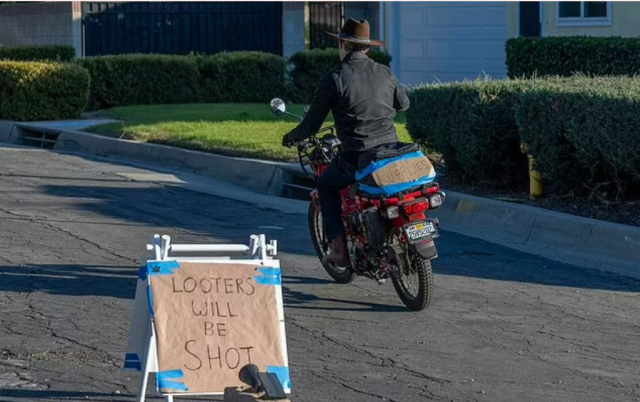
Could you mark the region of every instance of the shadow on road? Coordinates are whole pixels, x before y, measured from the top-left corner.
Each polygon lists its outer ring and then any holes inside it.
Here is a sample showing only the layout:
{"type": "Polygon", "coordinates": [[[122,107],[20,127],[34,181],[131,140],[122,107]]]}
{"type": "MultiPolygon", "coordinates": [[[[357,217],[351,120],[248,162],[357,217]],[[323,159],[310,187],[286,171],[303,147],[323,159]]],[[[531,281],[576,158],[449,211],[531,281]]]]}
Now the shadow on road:
{"type": "MultiPolygon", "coordinates": [[[[279,240],[280,250],[290,254],[315,256],[309,240],[305,216],[286,214],[254,205],[173,187],[156,186],[143,183],[128,182],[127,186],[117,182],[112,186],[73,186],[47,185],[43,187],[47,194],[58,197],[66,197],[83,200],[73,202],[72,206],[96,214],[124,221],[141,223],[150,227],[177,227],[188,231],[214,237],[223,242],[245,243],[251,233],[266,232],[258,227],[276,225],[286,229],[268,233],[279,240]]],[[[640,281],[617,275],[556,262],[454,233],[444,231],[438,242],[440,256],[434,263],[434,271],[439,274],[543,285],[631,292],[640,292],[640,281]]],[[[289,293],[290,304],[309,303],[311,295],[289,293]]],[[[304,284],[315,279],[296,279],[304,284]]],[[[362,307],[366,310],[379,307],[368,305],[362,307]]],[[[127,279],[130,290],[135,284],[127,279]]],[[[75,275],[81,276],[77,269],[73,271],[75,275]]]]}
{"type": "Polygon", "coordinates": [[[44,400],[62,400],[77,401],[82,400],[99,402],[100,401],[110,402],[119,401],[134,401],[137,397],[134,395],[122,395],[111,393],[87,392],[62,391],[48,390],[29,390],[16,389],[12,390],[1,390],[0,395],[3,396],[19,399],[24,399],[25,401],[44,400]]]}
{"type": "Polygon", "coordinates": [[[137,269],[111,266],[51,265],[30,265],[26,266],[0,266],[0,292],[22,292],[27,293],[35,291],[41,291],[53,294],[81,296],[89,295],[122,298],[134,298],[137,274],[137,269]]]}

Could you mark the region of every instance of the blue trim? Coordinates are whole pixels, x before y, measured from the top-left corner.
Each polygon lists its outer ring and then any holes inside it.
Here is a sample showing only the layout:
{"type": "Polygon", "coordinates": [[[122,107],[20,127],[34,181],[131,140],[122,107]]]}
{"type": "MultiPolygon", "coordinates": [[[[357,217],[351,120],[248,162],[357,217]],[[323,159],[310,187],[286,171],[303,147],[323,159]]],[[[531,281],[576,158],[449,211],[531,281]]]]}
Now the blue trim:
{"type": "Polygon", "coordinates": [[[281,385],[282,385],[283,389],[289,390],[291,389],[290,372],[288,367],[282,366],[267,366],[266,370],[269,373],[275,373],[280,381],[281,385]]]}
{"type": "Polygon", "coordinates": [[[281,271],[279,268],[271,267],[261,267],[256,269],[261,275],[254,275],[253,277],[255,281],[259,284],[264,285],[282,285],[281,275],[281,271]]]}
{"type": "Polygon", "coordinates": [[[124,365],[124,369],[134,369],[138,371],[141,371],[141,363],[138,361],[125,361],[124,365]]]}
{"type": "Polygon", "coordinates": [[[359,190],[375,195],[390,195],[394,194],[422,185],[432,182],[435,178],[435,174],[433,175],[426,176],[411,182],[401,183],[380,187],[375,187],[362,184],[359,185],[359,190]]]}
{"type": "Polygon", "coordinates": [[[392,163],[402,160],[413,159],[413,158],[424,157],[423,151],[416,151],[402,155],[392,158],[370,163],[364,170],[356,172],[356,180],[360,180],[369,175],[375,171],[392,163]]]}

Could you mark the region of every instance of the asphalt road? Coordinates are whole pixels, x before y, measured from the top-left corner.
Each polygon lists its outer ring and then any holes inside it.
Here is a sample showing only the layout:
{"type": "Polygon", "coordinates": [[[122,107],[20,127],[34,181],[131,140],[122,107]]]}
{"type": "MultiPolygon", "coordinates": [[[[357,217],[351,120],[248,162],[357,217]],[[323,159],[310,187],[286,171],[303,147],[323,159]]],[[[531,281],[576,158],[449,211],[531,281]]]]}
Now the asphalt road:
{"type": "Polygon", "coordinates": [[[333,284],[312,253],[304,216],[261,208],[259,195],[245,203],[175,187],[130,180],[116,173],[126,172],[144,174],[144,170],[39,150],[0,147],[0,401],[134,401],[138,375],[121,371],[127,341],[138,262],[152,233],[170,234],[176,242],[246,242],[248,234],[264,231],[261,226],[280,226],[286,230],[268,229],[280,242],[284,279],[285,310],[294,402],[347,401],[383,401],[410,402],[426,400],[485,401],[640,401],[640,281],[559,263],[444,231],[439,243],[440,257],[435,263],[436,293],[431,307],[422,313],[409,312],[402,306],[391,285],[381,286],[362,278],[349,285],[333,284]]]}

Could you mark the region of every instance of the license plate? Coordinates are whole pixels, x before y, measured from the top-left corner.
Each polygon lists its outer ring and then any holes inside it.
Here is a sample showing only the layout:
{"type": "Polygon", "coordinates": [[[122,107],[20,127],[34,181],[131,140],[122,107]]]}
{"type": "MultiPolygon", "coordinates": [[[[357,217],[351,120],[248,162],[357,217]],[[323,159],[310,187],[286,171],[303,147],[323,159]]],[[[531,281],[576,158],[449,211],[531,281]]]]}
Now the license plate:
{"type": "Polygon", "coordinates": [[[409,242],[413,244],[414,243],[424,239],[433,237],[437,237],[437,230],[435,225],[433,221],[425,221],[413,224],[405,226],[405,231],[406,231],[409,242]]]}

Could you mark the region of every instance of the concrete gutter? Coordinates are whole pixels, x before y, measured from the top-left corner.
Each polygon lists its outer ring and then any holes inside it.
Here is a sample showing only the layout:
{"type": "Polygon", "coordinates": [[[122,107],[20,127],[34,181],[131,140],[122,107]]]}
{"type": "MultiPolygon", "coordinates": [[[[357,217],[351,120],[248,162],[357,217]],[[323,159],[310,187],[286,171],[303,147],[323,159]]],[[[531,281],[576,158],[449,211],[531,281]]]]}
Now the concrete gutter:
{"type": "MultiPolygon", "coordinates": [[[[458,233],[558,261],[615,273],[640,279],[640,228],[590,219],[529,206],[472,196],[460,193],[447,192],[448,197],[443,206],[431,214],[440,219],[442,229],[458,233]]],[[[300,182],[301,170],[296,164],[291,164],[224,156],[154,144],[143,143],[106,137],[68,129],[60,129],[53,150],[111,158],[141,164],[157,166],[182,173],[195,173],[221,180],[270,196],[287,196],[287,183],[300,182]]],[[[9,124],[0,120],[0,142],[10,138],[2,129],[11,131],[9,124]]],[[[304,208],[297,206],[296,212],[304,212],[304,208]]],[[[292,201],[281,199],[283,203],[292,201]]]]}

